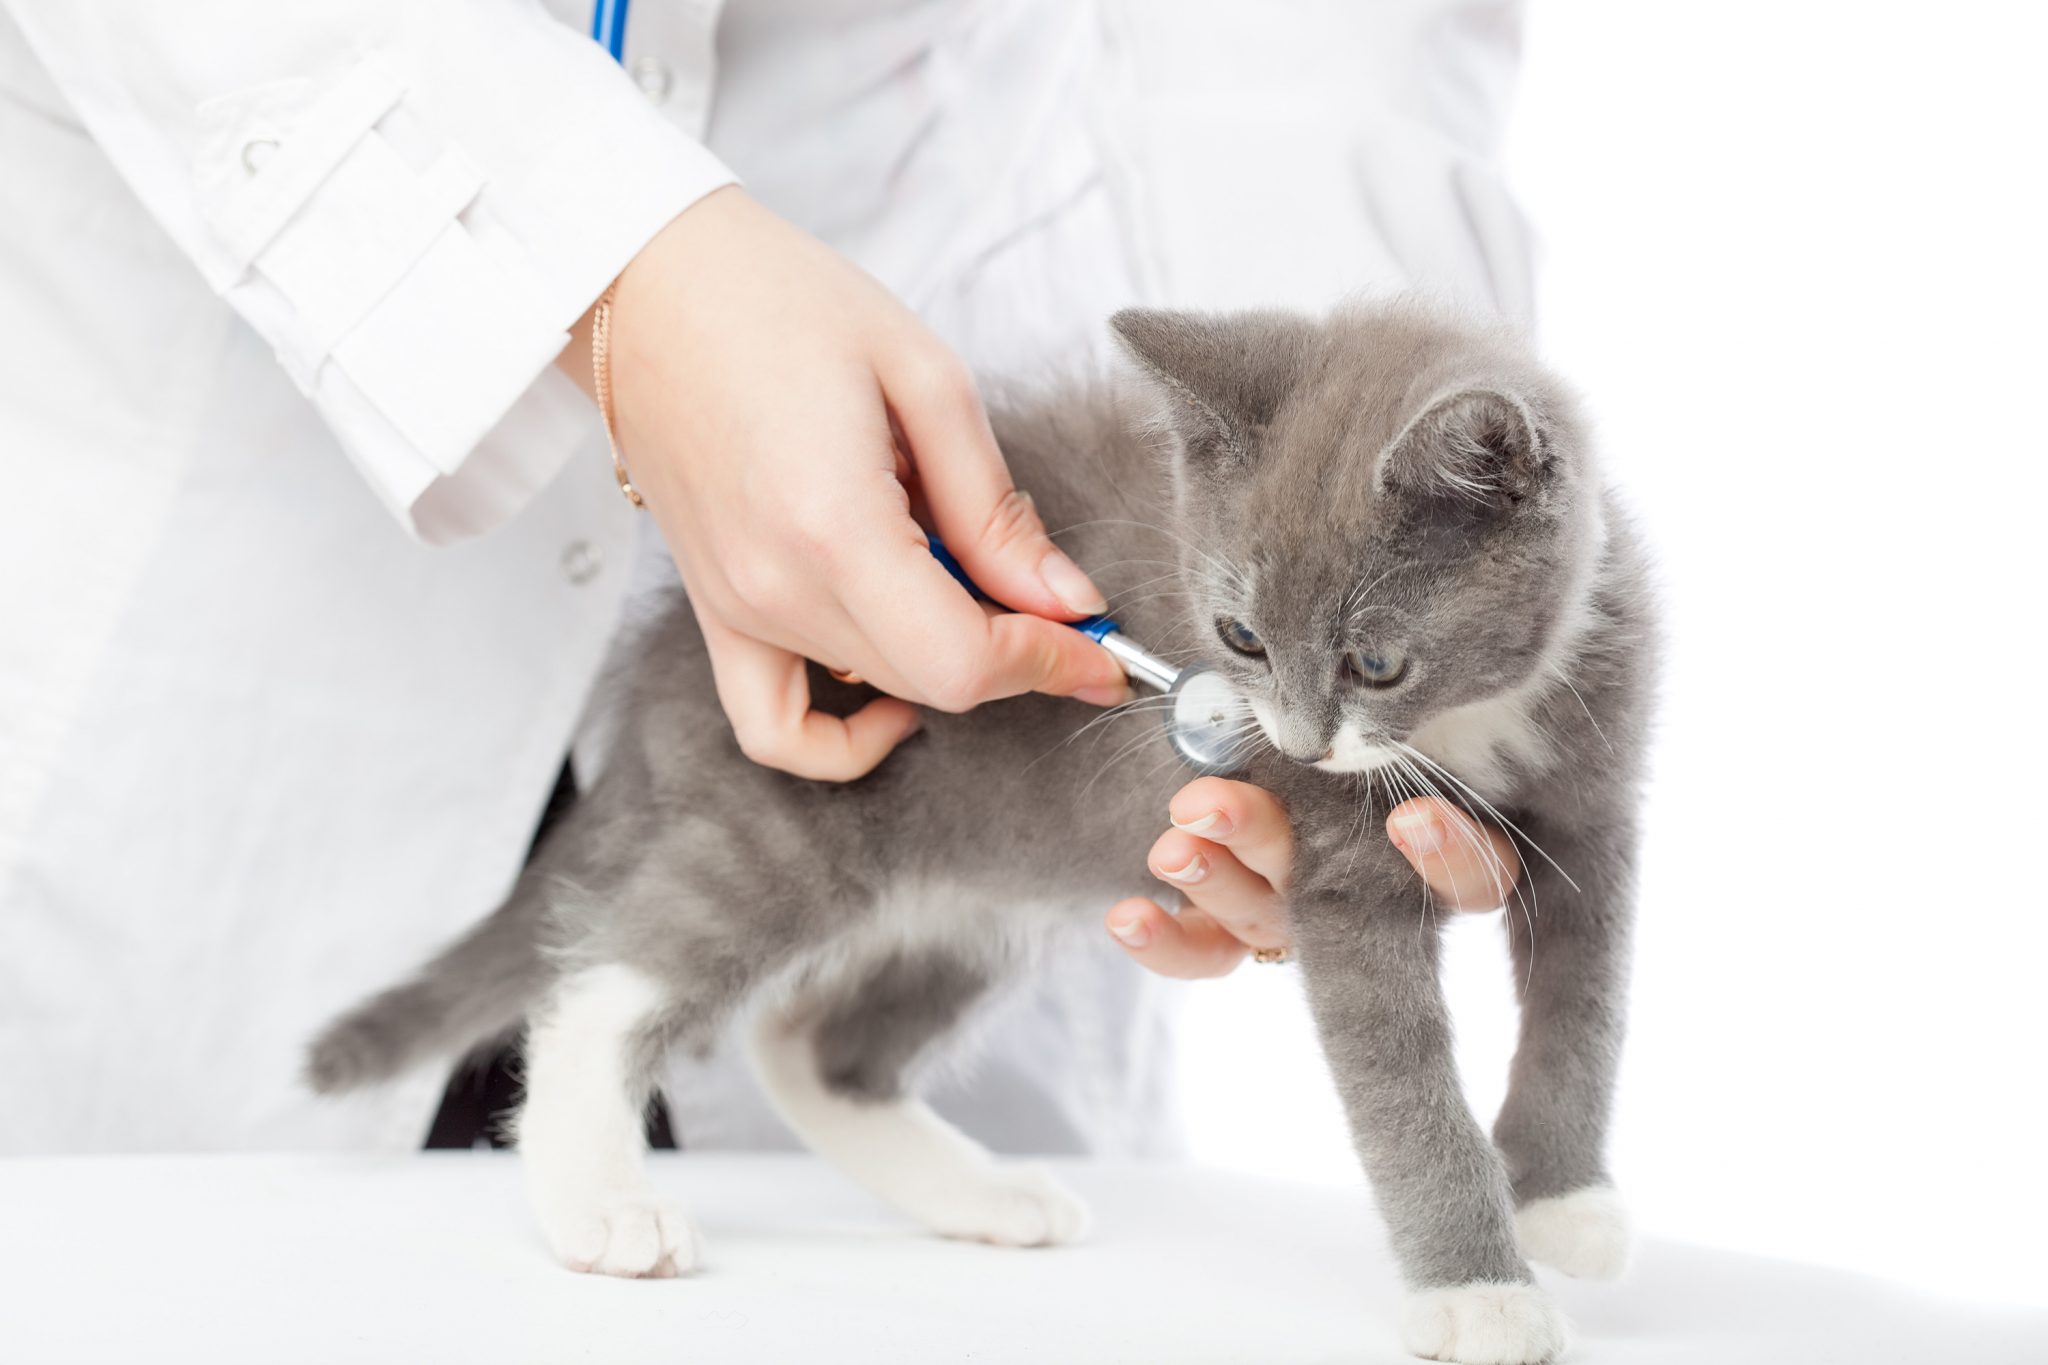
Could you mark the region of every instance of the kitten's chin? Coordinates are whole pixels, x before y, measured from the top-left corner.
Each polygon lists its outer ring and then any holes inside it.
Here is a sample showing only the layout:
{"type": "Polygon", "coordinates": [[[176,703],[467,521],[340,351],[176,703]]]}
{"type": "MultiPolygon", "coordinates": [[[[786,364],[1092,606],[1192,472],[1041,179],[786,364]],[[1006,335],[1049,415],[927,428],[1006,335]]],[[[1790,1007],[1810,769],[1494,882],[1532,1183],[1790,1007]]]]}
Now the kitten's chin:
{"type": "Polygon", "coordinates": [[[1312,766],[1327,772],[1356,774],[1374,771],[1392,762],[1397,753],[1390,747],[1367,739],[1352,726],[1347,724],[1340,727],[1333,740],[1329,753],[1323,758],[1314,762],[1312,766]]]}

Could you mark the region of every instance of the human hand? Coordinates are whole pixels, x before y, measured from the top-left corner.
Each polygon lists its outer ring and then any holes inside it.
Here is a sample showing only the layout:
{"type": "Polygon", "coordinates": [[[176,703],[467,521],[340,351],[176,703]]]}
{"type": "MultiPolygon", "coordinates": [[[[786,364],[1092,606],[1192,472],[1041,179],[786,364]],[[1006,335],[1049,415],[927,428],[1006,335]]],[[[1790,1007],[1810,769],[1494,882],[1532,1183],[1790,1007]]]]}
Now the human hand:
{"type": "MultiPolygon", "coordinates": [[[[1283,902],[1295,850],[1285,810],[1273,794],[1246,783],[1205,776],[1183,787],[1169,803],[1171,827],[1152,847],[1147,861],[1156,876],[1179,888],[1188,903],[1176,917],[1146,898],[1122,900],[1107,913],[1107,928],[1135,961],[1165,976],[1185,978],[1218,977],[1234,969],[1250,950],[1290,947],[1283,902]]],[[[1437,903],[1451,909],[1481,911],[1498,908],[1519,879],[1521,865],[1513,842],[1500,831],[1435,798],[1419,798],[1395,807],[1386,823],[1386,833],[1421,876],[1437,903]]]]}
{"type": "MultiPolygon", "coordinates": [[[[1058,622],[1105,610],[1101,592],[1049,539],[1028,497],[1014,489],[967,370],[908,310],[851,263],[731,187],[711,194],[670,223],[620,274],[611,313],[610,362],[616,436],[628,468],[671,549],[707,644],[719,697],[742,749],[756,761],[806,777],[846,781],[867,772],[917,727],[916,703],[954,712],[1031,689],[1108,705],[1129,696],[1124,674],[1108,652],[1058,622]],[[811,709],[806,659],[855,673],[887,694],[842,719],[811,709]],[[1014,612],[989,612],[972,600],[928,552],[915,512],[925,514],[971,577],[1014,612]]],[[[588,317],[559,363],[590,390],[588,317]]]]}

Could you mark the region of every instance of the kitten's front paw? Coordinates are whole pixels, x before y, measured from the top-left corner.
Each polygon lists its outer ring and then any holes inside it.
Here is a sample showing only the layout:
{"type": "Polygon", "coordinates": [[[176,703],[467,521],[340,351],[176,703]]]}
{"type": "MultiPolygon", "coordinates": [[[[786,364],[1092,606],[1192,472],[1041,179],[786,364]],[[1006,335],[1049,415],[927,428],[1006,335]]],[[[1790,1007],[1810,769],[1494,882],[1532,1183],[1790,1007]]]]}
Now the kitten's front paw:
{"type": "Polygon", "coordinates": [[[566,1215],[554,1220],[546,1230],[555,1255],[571,1270],[630,1278],[674,1278],[696,1269],[700,1256],[694,1229],[680,1210],[645,1200],[631,1200],[598,1211],[566,1215]]]}
{"type": "Polygon", "coordinates": [[[1547,1365],[1561,1357],[1569,1345],[1569,1327],[1541,1289],[1531,1284],[1479,1282],[1411,1293],[1404,1325],[1404,1346],[1417,1356],[1458,1365],[1547,1365]]]}
{"type": "Polygon", "coordinates": [[[1026,1165],[997,1165],[953,1183],[926,1203],[920,1214],[929,1227],[944,1236],[1014,1247],[1048,1246],[1074,1242],[1086,1235],[1090,1217],[1085,1203],[1042,1168],[1026,1165]]]}
{"type": "Polygon", "coordinates": [[[1517,1212],[1518,1239],[1525,1257],[1578,1278],[1609,1281],[1623,1275],[1631,1260],[1634,1240],[1631,1221],[1616,1191],[1610,1186],[1589,1186],[1564,1195],[1533,1200],[1517,1212]]]}

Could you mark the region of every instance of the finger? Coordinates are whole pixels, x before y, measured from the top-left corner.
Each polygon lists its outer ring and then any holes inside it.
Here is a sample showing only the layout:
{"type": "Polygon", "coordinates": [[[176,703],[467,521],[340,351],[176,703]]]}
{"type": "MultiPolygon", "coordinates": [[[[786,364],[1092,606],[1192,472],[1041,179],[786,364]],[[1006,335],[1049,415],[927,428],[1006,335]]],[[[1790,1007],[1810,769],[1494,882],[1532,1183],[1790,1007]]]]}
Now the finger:
{"type": "Polygon", "coordinates": [[[1186,979],[1218,977],[1229,973],[1245,958],[1245,946],[1201,910],[1189,908],[1176,918],[1148,899],[1131,899],[1119,903],[1110,910],[1106,923],[1111,934],[1138,964],[1167,977],[1186,979]]]}
{"type": "Polygon", "coordinates": [[[964,367],[939,347],[910,345],[892,351],[878,368],[887,399],[907,442],[928,511],[950,550],[988,595],[1016,611],[1057,618],[1096,615],[1107,610],[1103,595],[1084,572],[1050,540],[1029,496],[1015,488],[972,381],[964,367]]]}
{"type": "Polygon", "coordinates": [[[1229,848],[1171,829],[1155,843],[1147,859],[1153,873],[1179,889],[1187,900],[1207,914],[1235,938],[1251,948],[1282,949],[1289,947],[1283,900],[1267,879],[1247,869],[1229,848]]]}
{"type": "Polygon", "coordinates": [[[1251,784],[1207,776],[1185,785],[1170,801],[1169,814],[1172,825],[1183,832],[1228,847],[1240,863],[1283,893],[1287,888],[1294,859],[1293,834],[1285,808],[1273,794],[1251,784]]]}
{"type": "Polygon", "coordinates": [[[716,689],[741,749],[752,761],[802,777],[827,781],[849,781],[871,771],[895,746],[919,728],[917,708],[894,698],[878,698],[844,719],[812,710],[805,659],[732,630],[708,612],[697,613],[711,663],[716,689]]]}
{"type": "Polygon", "coordinates": [[[1072,697],[1097,705],[1117,705],[1133,699],[1128,678],[1114,656],[1086,636],[1065,625],[1022,613],[1006,613],[987,618],[985,652],[973,677],[977,701],[1037,692],[1072,697]]]}
{"type": "Polygon", "coordinates": [[[1108,705],[1128,699],[1130,692],[1123,671],[1111,654],[1069,626],[1018,612],[986,613],[930,554],[917,527],[905,517],[902,537],[885,537],[866,554],[840,561],[841,603],[884,671],[850,665],[892,692],[891,680],[900,679],[904,692],[942,710],[960,711],[993,699],[1037,691],[1108,705]]]}
{"type": "Polygon", "coordinates": [[[1436,798],[1416,798],[1393,809],[1386,823],[1387,834],[1442,904],[1457,910],[1488,911],[1501,907],[1520,879],[1521,865],[1516,847],[1505,833],[1436,798]]]}

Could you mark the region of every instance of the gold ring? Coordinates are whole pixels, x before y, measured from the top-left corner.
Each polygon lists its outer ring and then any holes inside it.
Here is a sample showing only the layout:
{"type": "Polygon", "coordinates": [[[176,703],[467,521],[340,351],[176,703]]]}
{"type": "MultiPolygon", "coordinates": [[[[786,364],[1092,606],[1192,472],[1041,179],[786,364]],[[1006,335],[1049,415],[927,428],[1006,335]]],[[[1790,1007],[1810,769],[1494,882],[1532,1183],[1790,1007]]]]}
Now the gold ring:
{"type": "Polygon", "coordinates": [[[860,685],[865,683],[865,679],[860,675],[850,670],[841,670],[828,667],[827,672],[835,680],[843,684],[860,685]]]}
{"type": "Polygon", "coordinates": [[[1292,956],[1287,948],[1258,948],[1251,951],[1251,960],[1256,963],[1266,965],[1286,964],[1292,956]]]}

